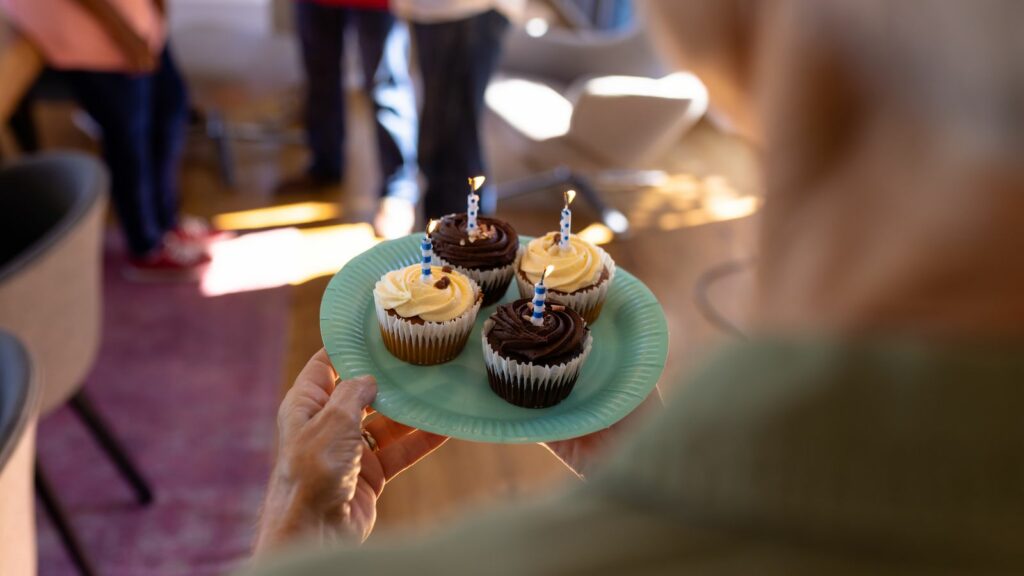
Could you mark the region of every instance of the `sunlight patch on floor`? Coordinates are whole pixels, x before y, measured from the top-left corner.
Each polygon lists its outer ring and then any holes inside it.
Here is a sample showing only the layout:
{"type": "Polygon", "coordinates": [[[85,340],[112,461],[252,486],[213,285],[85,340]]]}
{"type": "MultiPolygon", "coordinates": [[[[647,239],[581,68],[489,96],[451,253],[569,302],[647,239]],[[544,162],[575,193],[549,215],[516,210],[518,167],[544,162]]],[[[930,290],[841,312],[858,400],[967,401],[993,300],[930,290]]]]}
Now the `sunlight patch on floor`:
{"type": "Polygon", "coordinates": [[[201,281],[200,288],[203,295],[210,297],[289,285],[297,285],[322,276],[333,274],[353,258],[378,243],[380,239],[376,238],[370,225],[362,224],[346,224],[304,229],[290,227],[246,234],[211,246],[212,260],[201,281]]]}
{"type": "Polygon", "coordinates": [[[341,210],[337,203],[319,202],[310,201],[220,214],[215,216],[211,219],[214,227],[224,230],[246,230],[272,228],[287,226],[294,226],[324,221],[338,218],[341,214],[341,210]]]}
{"type": "Polygon", "coordinates": [[[725,176],[711,175],[699,178],[691,174],[675,174],[655,186],[646,188],[634,195],[635,201],[627,210],[632,230],[636,232],[651,230],[669,231],[747,217],[757,212],[762,202],[760,197],[740,191],[725,176]]]}
{"type": "Polygon", "coordinates": [[[290,284],[297,285],[322,276],[332,275],[353,258],[379,243],[381,239],[376,237],[371,225],[363,223],[361,224],[346,224],[302,230],[303,242],[299,275],[291,280],[290,284]]]}

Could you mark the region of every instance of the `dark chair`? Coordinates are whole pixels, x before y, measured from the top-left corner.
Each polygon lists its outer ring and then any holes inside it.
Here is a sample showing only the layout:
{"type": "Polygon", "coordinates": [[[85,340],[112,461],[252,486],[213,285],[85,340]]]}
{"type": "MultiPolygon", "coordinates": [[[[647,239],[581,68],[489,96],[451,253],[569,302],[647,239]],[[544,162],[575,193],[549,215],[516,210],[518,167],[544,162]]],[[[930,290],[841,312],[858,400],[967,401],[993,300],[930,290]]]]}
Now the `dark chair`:
{"type": "MultiPolygon", "coordinates": [[[[25,345],[39,370],[41,395],[40,414],[45,415],[67,401],[134,490],[140,504],[152,501],[152,491],[81,387],[94,362],[100,342],[101,308],[101,239],[106,204],[107,174],[98,161],[85,155],[56,152],[0,169],[0,304],[0,327],[14,333],[25,345]]],[[[88,575],[95,573],[43,469],[37,463],[35,479],[39,497],[81,573],[88,575]]]]}
{"type": "Polygon", "coordinates": [[[9,333],[0,330],[0,574],[7,576],[33,576],[36,572],[36,549],[32,489],[32,473],[34,457],[34,441],[38,399],[27,352],[19,341],[9,333]]]}

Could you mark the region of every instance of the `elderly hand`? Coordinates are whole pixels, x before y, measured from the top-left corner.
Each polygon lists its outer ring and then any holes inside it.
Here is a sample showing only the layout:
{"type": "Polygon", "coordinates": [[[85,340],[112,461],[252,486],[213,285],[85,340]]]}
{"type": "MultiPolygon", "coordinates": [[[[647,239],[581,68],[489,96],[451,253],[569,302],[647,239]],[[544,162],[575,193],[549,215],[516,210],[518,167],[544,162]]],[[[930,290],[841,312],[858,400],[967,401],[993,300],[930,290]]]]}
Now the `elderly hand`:
{"type": "Polygon", "coordinates": [[[560,441],[543,443],[547,448],[572,471],[582,478],[606,455],[610,448],[614,447],[623,434],[631,430],[653,412],[661,408],[662,402],[659,390],[656,386],[649,396],[632,412],[620,421],[605,429],[581,437],[560,441]]]}
{"type": "Polygon", "coordinates": [[[257,553],[303,534],[318,535],[322,538],[337,537],[362,542],[371,533],[376,517],[376,503],[385,483],[444,443],[447,438],[407,427],[380,415],[365,424],[372,441],[363,439],[363,413],[376,395],[376,382],[369,376],[336,382],[336,375],[324,350],[320,350],[301,372],[280,406],[278,415],[279,449],[276,465],[271,478],[256,545],[257,553]],[[375,441],[375,451],[368,445],[375,441]]]}

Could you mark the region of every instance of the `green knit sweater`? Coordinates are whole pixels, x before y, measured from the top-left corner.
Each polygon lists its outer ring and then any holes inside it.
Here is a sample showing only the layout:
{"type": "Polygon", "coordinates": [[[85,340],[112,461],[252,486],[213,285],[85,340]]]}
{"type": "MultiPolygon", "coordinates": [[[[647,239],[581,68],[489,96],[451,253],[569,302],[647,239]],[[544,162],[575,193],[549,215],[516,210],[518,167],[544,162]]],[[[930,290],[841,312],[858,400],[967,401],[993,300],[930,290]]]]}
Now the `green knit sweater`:
{"type": "Polygon", "coordinates": [[[245,573],[252,576],[406,574],[459,576],[719,574],[1024,574],[1024,345],[937,347],[905,342],[843,344],[760,342],[723,351],[674,396],[670,407],[631,439],[592,479],[555,498],[482,516],[440,531],[432,538],[351,549],[299,550],[262,562],[245,573]]]}

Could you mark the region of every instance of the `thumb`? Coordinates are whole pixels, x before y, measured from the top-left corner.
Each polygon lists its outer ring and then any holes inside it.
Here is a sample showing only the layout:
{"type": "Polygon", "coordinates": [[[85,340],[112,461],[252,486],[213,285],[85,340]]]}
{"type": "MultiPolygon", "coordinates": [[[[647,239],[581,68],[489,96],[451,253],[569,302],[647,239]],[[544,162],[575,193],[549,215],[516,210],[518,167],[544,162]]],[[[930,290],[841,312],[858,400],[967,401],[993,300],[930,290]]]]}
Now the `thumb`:
{"type": "Polygon", "coordinates": [[[363,408],[372,401],[376,393],[376,385],[373,377],[366,376],[337,383],[323,407],[304,428],[298,454],[309,456],[314,465],[305,467],[309,489],[313,499],[325,510],[339,504],[351,501],[356,493],[363,445],[361,430],[363,408]]]}
{"type": "Polygon", "coordinates": [[[341,419],[352,424],[358,429],[361,424],[363,415],[363,409],[373,401],[377,392],[376,382],[373,376],[365,375],[351,379],[340,381],[335,387],[322,412],[326,417],[334,419],[341,419]]]}

